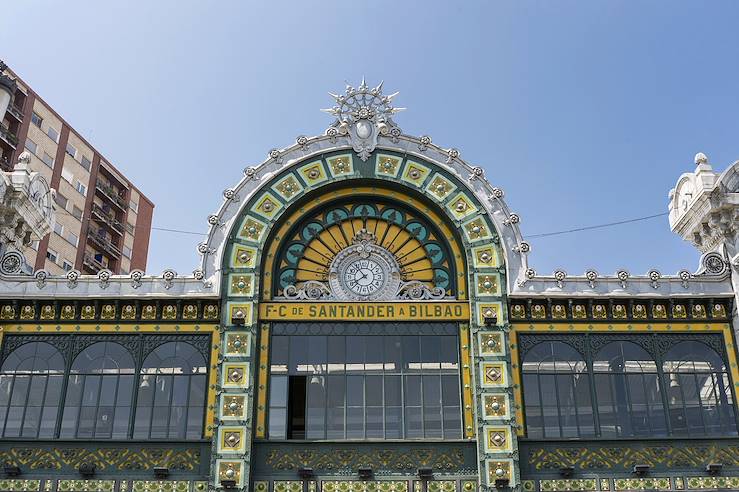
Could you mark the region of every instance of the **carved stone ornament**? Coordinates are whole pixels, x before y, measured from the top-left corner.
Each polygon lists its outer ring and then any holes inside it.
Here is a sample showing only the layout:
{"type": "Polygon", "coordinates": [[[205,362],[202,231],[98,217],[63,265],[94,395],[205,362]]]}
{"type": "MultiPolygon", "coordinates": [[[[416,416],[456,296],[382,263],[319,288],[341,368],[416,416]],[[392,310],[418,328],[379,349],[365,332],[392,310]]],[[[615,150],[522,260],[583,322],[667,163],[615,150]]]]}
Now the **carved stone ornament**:
{"type": "Polygon", "coordinates": [[[7,275],[13,275],[21,273],[21,270],[25,261],[23,255],[17,251],[12,250],[5,253],[0,261],[0,273],[7,275]]]}
{"type": "Polygon", "coordinates": [[[329,94],[334,98],[336,105],[323,111],[337,118],[326,134],[334,139],[339,134],[348,135],[354,150],[363,162],[367,160],[376,147],[379,135],[394,135],[393,130],[398,128],[392,120],[392,115],[405,109],[392,107],[392,100],[398,93],[383,95],[382,90],[383,82],[373,88],[369,88],[363,79],[359,87],[355,88],[350,85],[347,86],[344,94],[329,94]],[[332,127],[336,131],[331,131],[332,127]]]}

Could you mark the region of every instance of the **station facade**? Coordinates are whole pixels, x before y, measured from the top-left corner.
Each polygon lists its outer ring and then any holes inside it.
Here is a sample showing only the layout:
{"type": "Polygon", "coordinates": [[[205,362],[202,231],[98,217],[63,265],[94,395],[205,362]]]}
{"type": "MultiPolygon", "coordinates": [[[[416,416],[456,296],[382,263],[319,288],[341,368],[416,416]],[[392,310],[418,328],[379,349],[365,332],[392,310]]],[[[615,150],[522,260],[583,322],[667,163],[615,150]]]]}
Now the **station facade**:
{"type": "Polygon", "coordinates": [[[335,97],[334,122],[322,136],[300,137],[288,148],[271,150],[265,163],[245,169],[242,181],[224,192],[220,210],[209,217],[209,238],[198,246],[202,265],[190,276],[168,270],[154,277],[137,270],[121,277],[104,270],[90,277],[73,270],[61,278],[40,270],[32,276],[4,277],[0,284],[0,458],[6,468],[0,491],[167,491],[252,490],[260,492],[469,492],[477,490],[581,491],[739,489],[736,324],[736,218],[739,165],[718,176],[700,154],[696,172],[682,176],[670,198],[672,228],[703,251],[699,269],[666,276],[661,273],[569,276],[563,271],[541,276],[527,265],[530,247],[519,231],[519,216],[507,208],[503,191],[489,183],[482,168],[467,164],[456,149],[437,146],[429,136],[406,136],[394,122],[393,96],[363,84],[335,97]]]}

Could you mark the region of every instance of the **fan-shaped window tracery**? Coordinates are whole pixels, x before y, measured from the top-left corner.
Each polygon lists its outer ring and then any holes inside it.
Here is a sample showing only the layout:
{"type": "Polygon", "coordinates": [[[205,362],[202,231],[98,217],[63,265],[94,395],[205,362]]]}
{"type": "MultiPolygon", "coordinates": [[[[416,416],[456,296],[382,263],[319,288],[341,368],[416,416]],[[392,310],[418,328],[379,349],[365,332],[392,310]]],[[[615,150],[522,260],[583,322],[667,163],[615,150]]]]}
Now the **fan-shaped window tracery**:
{"type": "Polygon", "coordinates": [[[431,222],[422,214],[404,204],[365,199],[350,203],[344,202],[327,205],[308,215],[291,229],[276,261],[274,296],[285,298],[295,297],[297,292],[312,286],[316,289],[308,298],[321,298],[330,293],[329,283],[330,267],[340,253],[359,241],[366,240],[389,253],[397,264],[400,280],[399,292],[392,294],[412,297],[413,293],[402,291],[415,286],[422,286],[431,290],[437,289],[439,297],[455,296],[456,290],[454,264],[451,258],[448,241],[453,239],[441,235],[437,226],[431,222]]]}

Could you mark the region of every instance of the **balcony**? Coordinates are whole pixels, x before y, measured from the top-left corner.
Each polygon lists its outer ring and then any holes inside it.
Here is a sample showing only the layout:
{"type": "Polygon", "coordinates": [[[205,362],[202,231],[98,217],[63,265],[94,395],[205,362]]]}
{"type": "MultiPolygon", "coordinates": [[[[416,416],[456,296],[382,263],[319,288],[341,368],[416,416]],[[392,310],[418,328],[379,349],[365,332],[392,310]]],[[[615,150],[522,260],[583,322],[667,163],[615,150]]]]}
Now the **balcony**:
{"type": "Polygon", "coordinates": [[[117,246],[110,241],[102,231],[98,230],[90,229],[88,234],[88,238],[94,245],[103,250],[109,253],[116,258],[120,258],[121,252],[117,246]]]}
{"type": "Polygon", "coordinates": [[[90,254],[85,254],[83,258],[83,267],[84,267],[93,272],[97,272],[108,267],[104,265],[104,264],[94,258],[94,256],[90,254]]]}
{"type": "Polygon", "coordinates": [[[0,124],[0,137],[13,147],[14,150],[17,145],[18,141],[16,134],[11,131],[6,125],[0,124]]]}
{"type": "Polygon", "coordinates": [[[125,212],[127,208],[127,203],[124,197],[120,196],[113,187],[102,182],[99,179],[96,183],[96,189],[101,193],[104,198],[106,198],[125,212]]]}
{"type": "Polygon", "coordinates": [[[22,122],[23,117],[23,113],[21,108],[19,108],[13,104],[10,104],[7,109],[7,113],[14,117],[19,123],[22,122]]]}
{"type": "Polygon", "coordinates": [[[92,208],[93,216],[95,216],[97,221],[107,224],[111,230],[117,233],[122,236],[124,232],[124,227],[122,223],[116,219],[114,215],[111,213],[102,209],[101,207],[93,203],[92,208]]]}

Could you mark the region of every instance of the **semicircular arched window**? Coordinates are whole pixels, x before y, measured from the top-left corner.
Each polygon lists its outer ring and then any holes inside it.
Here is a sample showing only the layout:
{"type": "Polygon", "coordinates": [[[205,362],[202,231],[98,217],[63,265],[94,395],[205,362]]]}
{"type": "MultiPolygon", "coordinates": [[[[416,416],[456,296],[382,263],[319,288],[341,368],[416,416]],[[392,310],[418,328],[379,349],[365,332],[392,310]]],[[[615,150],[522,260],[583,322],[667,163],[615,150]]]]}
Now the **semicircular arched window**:
{"type": "Polygon", "coordinates": [[[5,360],[0,371],[0,434],[4,437],[45,438],[54,437],[65,367],[64,359],[58,350],[47,342],[30,342],[22,345],[11,352],[5,360]]]}
{"type": "Polygon", "coordinates": [[[608,344],[598,351],[594,358],[593,367],[600,434],[603,437],[661,436],[667,435],[663,404],[656,362],[653,357],[637,344],[629,341],[616,341],[608,344]]]}
{"type": "Polygon", "coordinates": [[[585,360],[571,345],[557,341],[545,341],[534,346],[527,353],[522,363],[527,435],[532,438],[562,438],[594,435],[594,427],[589,377],[585,360]]]}
{"type": "Polygon", "coordinates": [[[669,420],[674,435],[737,435],[736,419],[728,370],[720,355],[706,344],[696,341],[684,341],[671,348],[664,358],[663,366],[669,410],[669,420]]]}
{"type": "Polygon", "coordinates": [[[135,363],[131,354],[123,345],[113,342],[96,342],[84,349],[73,361],[68,381],[61,427],[60,438],[126,438],[129,430],[135,373],[135,363]]]}
{"type": "Polygon", "coordinates": [[[204,404],[206,392],[206,362],[202,354],[190,344],[185,342],[168,342],[159,346],[150,353],[143,362],[138,385],[136,409],[136,420],[134,426],[134,438],[179,438],[198,439],[202,437],[204,414],[204,404]]]}

